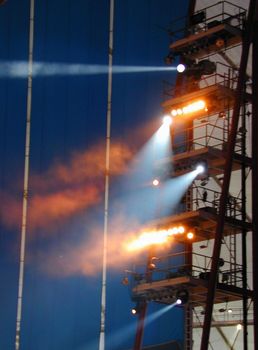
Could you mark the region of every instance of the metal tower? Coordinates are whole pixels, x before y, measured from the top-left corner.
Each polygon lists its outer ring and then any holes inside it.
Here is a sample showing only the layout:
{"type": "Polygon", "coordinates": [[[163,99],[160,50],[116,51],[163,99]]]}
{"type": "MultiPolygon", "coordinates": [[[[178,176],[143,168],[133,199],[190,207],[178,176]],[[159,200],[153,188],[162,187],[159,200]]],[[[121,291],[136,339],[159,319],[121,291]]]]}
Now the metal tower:
{"type": "Polygon", "coordinates": [[[173,143],[173,158],[162,161],[162,166],[173,164],[169,177],[176,177],[189,172],[199,165],[203,167],[185,194],[177,210],[169,216],[151,223],[153,227],[161,229],[175,229],[184,225],[183,235],[175,236],[182,250],[176,252],[170,251],[166,255],[150,252],[145,272],[138,273],[136,267],[133,277],[132,297],[140,307],[138,328],[135,343],[134,350],[141,349],[145,315],[148,302],[171,304],[180,299],[185,315],[185,333],[184,350],[193,350],[193,327],[203,327],[200,350],[208,350],[211,326],[217,327],[228,347],[235,345],[229,343],[220,326],[240,322],[243,328],[243,349],[248,350],[248,324],[253,324],[254,334],[254,344],[257,344],[258,334],[257,310],[258,280],[254,256],[257,251],[257,220],[258,216],[257,189],[257,90],[257,52],[258,31],[257,0],[250,0],[249,10],[225,0],[194,12],[194,1],[191,5],[188,17],[174,22],[171,31],[173,39],[166,59],[168,63],[180,62],[184,69],[174,86],[166,86],[166,99],[163,104],[164,113],[170,113],[174,120],[171,132],[173,143]],[[249,47],[253,43],[252,76],[247,74],[249,47]],[[234,303],[238,303],[241,314],[234,318],[230,317],[234,303]],[[237,63],[230,55],[231,48],[236,48],[240,58],[237,63]],[[252,259],[248,259],[247,240],[252,243],[253,255],[252,259]],[[248,268],[253,268],[253,280],[248,278],[247,272],[248,268]],[[222,313],[228,315],[220,319],[222,313]],[[217,304],[218,309],[213,310],[217,304]]]}

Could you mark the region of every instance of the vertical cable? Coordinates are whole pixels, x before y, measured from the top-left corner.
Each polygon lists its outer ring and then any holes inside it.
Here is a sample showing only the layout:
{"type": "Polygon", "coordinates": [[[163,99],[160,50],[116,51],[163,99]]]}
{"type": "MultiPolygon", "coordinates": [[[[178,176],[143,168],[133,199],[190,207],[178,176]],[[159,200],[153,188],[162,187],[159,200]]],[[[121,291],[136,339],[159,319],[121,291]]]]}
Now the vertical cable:
{"type": "Polygon", "coordinates": [[[108,225],[109,203],[109,188],[110,154],[110,149],[111,127],[111,116],[112,94],[112,75],[113,53],[113,35],[114,13],[114,0],[110,0],[110,6],[109,29],[109,46],[108,55],[109,59],[108,74],[108,88],[107,111],[107,119],[106,142],[106,149],[105,172],[105,188],[104,211],[104,219],[103,242],[103,262],[102,279],[101,302],[101,318],[100,331],[99,346],[99,350],[105,350],[105,326],[106,304],[106,295],[107,255],[107,245],[108,225]]]}
{"type": "Polygon", "coordinates": [[[23,200],[22,209],[21,241],[20,250],[19,272],[18,291],[17,311],[16,322],[16,328],[15,349],[19,350],[20,346],[20,331],[21,327],[22,307],[23,294],[24,276],[25,254],[27,223],[28,194],[29,165],[30,155],[30,143],[31,121],[32,88],[32,80],[33,58],[34,25],[34,0],[30,0],[30,14],[29,37],[29,46],[28,69],[28,75],[27,98],[26,128],[25,152],[24,171],[23,200]]]}

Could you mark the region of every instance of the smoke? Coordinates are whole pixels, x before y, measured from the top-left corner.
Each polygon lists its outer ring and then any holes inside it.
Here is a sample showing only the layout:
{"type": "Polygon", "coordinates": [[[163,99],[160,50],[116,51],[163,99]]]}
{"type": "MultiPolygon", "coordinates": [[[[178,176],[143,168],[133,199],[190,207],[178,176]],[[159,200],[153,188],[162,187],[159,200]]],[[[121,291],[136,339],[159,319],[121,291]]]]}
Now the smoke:
{"type": "MultiPolygon", "coordinates": [[[[29,228],[33,231],[39,228],[46,228],[50,229],[55,224],[65,220],[76,214],[86,210],[98,204],[103,198],[105,167],[105,144],[97,144],[84,151],[73,153],[65,164],[57,160],[51,167],[41,174],[32,174],[30,179],[28,203],[28,218],[29,228]]],[[[1,220],[4,225],[10,228],[17,228],[21,221],[21,196],[18,198],[6,193],[2,193],[2,211],[1,220]]],[[[132,153],[128,146],[119,142],[114,142],[111,147],[110,154],[110,163],[111,161],[110,174],[111,178],[122,174],[126,171],[128,163],[132,156],[132,153]]]]}
{"type": "MultiPolygon", "coordinates": [[[[28,230],[30,234],[31,244],[35,244],[35,249],[29,250],[28,260],[31,264],[39,266],[40,270],[54,277],[62,277],[80,274],[90,276],[102,271],[103,236],[103,212],[100,220],[97,224],[87,215],[92,208],[97,208],[98,204],[103,204],[104,199],[105,157],[105,144],[97,143],[86,150],[73,152],[65,163],[58,159],[47,169],[39,174],[32,173],[29,181],[28,214],[28,230]],[[69,220],[77,215],[76,228],[66,224],[69,220]],[[55,238],[52,234],[60,231],[62,226],[62,234],[55,238]],[[59,231],[52,230],[59,225],[59,231]],[[41,237],[46,241],[41,245],[41,237]]],[[[129,145],[128,140],[119,141],[115,140],[111,143],[110,158],[110,175],[111,181],[124,174],[128,175],[122,189],[127,192],[121,195],[120,191],[117,197],[113,197],[110,204],[107,249],[107,267],[121,271],[126,266],[131,265],[133,259],[137,259],[142,252],[127,252],[126,243],[135,238],[141,227],[154,218],[155,207],[158,206],[159,189],[144,184],[143,189],[140,185],[133,191],[135,187],[135,173],[127,172],[136,163],[132,162],[135,152],[129,145]]],[[[8,227],[20,228],[21,219],[22,195],[20,199],[5,192],[2,197],[4,204],[2,208],[2,222],[8,227]]],[[[153,162],[145,162],[140,156],[140,163],[136,161],[139,172],[145,172],[149,177],[152,173],[153,162]]],[[[144,158],[148,155],[153,159],[153,148],[147,149],[144,158]]],[[[142,138],[134,137],[134,148],[137,144],[142,138]]],[[[140,130],[145,134],[149,132],[146,127],[140,130]]],[[[141,136],[139,130],[133,136],[141,136]]],[[[160,150],[162,156],[164,149],[160,150]]]]}
{"type": "MultiPolygon", "coordinates": [[[[40,253],[41,257],[37,253],[37,261],[40,261],[39,267],[42,272],[54,277],[65,277],[73,275],[81,275],[94,276],[102,270],[103,236],[103,225],[94,224],[81,236],[85,237],[76,243],[70,243],[67,239],[57,242],[58,246],[53,246],[45,252],[40,253]]],[[[138,228],[137,222],[130,221],[122,214],[117,214],[110,220],[107,244],[107,264],[108,268],[116,269],[120,271],[131,263],[132,256],[136,254],[128,252],[125,246],[129,239],[134,237],[135,232],[138,228]]],[[[32,255],[30,258],[33,262],[35,260],[32,255]]]]}

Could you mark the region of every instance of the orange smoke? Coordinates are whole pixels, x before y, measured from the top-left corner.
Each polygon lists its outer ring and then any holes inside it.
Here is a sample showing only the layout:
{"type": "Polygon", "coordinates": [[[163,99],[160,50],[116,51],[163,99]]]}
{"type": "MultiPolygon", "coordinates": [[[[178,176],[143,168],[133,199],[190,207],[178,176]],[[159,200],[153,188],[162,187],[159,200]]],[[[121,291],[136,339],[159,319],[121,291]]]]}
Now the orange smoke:
{"type": "MultiPolygon", "coordinates": [[[[104,188],[105,164],[105,144],[98,144],[82,152],[74,152],[68,160],[66,164],[57,161],[46,171],[41,174],[32,174],[29,181],[28,214],[28,224],[29,228],[34,229],[41,227],[49,228],[54,224],[60,220],[65,220],[73,215],[89,208],[97,204],[101,201],[104,188]]],[[[133,154],[127,146],[119,142],[116,142],[111,145],[110,154],[110,176],[120,175],[126,171],[128,163],[133,154]]],[[[22,196],[19,198],[4,194],[0,197],[4,200],[3,205],[1,222],[8,227],[17,227],[21,221],[21,216],[22,196]]]]}
{"type": "MultiPolygon", "coordinates": [[[[40,268],[43,272],[53,276],[61,276],[59,277],[74,275],[78,274],[82,275],[93,276],[102,271],[103,247],[103,226],[95,225],[95,227],[91,227],[89,233],[87,229],[87,237],[83,239],[79,243],[75,244],[67,243],[66,239],[62,242],[58,241],[58,247],[54,247],[52,251],[48,251],[40,256],[40,260],[38,254],[36,258],[38,263],[40,261],[40,268]]],[[[115,218],[110,220],[108,227],[107,252],[107,268],[109,269],[121,271],[132,262],[132,252],[128,252],[125,246],[125,242],[127,242],[128,238],[133,237],[132,231],[138,231],[138,223],[128,222],[124,216],[118,214],[115,218]]],[[[35,265],[35,260],[32,256],[33,262],[35,265]]]]}
{"type": "MultiPolygon", "coordinates": [[[[35,186],[40,191],[48,191],[55,190],[58,185],[58,187],[65,186],[75,186],[90,181],[103,180],[105,173],[105,144],[102,143],[95,145],[84,151],[80,152],[74,152],[66,164],[57,161],[53,166],[42,175],[33,175],[30,182],[33,188],[35,186]]],[[[116,142],[111,145],[110,152],[110,175],[112,176],[120,175],[126,171],[128,162],[132,157],[132,153],[128,146],[120,142],[116,142]]]]}

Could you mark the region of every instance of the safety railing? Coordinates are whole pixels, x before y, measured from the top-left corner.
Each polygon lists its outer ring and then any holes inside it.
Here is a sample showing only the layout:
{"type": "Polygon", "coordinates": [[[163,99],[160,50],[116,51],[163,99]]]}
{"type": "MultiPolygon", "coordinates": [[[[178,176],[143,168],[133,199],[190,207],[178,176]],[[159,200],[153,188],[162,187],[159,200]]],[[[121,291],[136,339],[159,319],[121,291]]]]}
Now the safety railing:
{"type": "MultiPolygon", "coordinates": [[[[185,75],[186,78],[182,80],[182,84],[178,85],[164,81],[163,84],[163,91],[164,99],[167,100],[190,93],[209,87],[219,85],[229,89],[233,91],[236,90],[237,84],[238,75],[237,71],[233,68],[223,63],[219,62],[214,62],[216,65],[216,70],[213,74],[207,75],[202,74],[197,70],[195,72],[201,75],[196,77],[193,69],[193,74],[189,75],[190,76],[185,75]]],[[[186,74],[188,68],[186,66],[186,74]]]]}
{"type": "Polygon", "coordinates": [[[186,36],[197,34],[200,32],[206,31],[222,23],[226,23],[236,28],[243,30],[245,26],[246,16],[247,11],[242,7],[228,1],[219,1],[217,3],[207,7],[200,9],[196,12],[189,18],[184,16],[177,19],[171,23],[168,30],[172,40],[174,41],[186,36]]]}
{"type": "MultiPolygon", "coordinates": [[[[131,283],[131,288],[133,289],[137,286],[149,282],[153,282],[167,280],[187,276],[199,280],[209,280],[211,271],[211,257],[196,253],[192,253],[192,265],[186,264],[186,257],[189,256],[190,252],[183,251],[178,253],[171,254],[156,258],[151,270],[149,270],[148,275],[142,269],[143,265],[135,265],[132,271],[130,271],[131,283]]],[[[242,265],[237,263],[232,263],[221,258],[219,261],[219,269],[217,282],[222,285],[233,286],[242,288],[243,284],[242,271],[243,273],[242,265]]]]}
{"type": "MultiPolygon", "coordinates": [[[[211,212],[218,213],[219,210],[220,198],[221,193],[217,191],[205,187],[199,186],[193,186],[193,191],[192,195],[193,199],[193,207],[192,205],[193,210],[203,209],[213,211],[211,212]]],[[[227,199],[225,215],[227,217],[235,219],[241,219],[242,213],[241,208],[242,210],[242,203],[241,199],[233,196],[228,196],[227,199]]]]}

